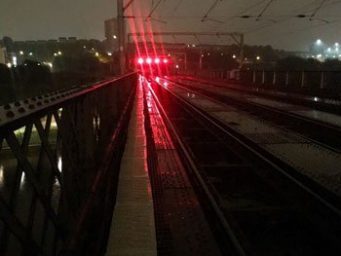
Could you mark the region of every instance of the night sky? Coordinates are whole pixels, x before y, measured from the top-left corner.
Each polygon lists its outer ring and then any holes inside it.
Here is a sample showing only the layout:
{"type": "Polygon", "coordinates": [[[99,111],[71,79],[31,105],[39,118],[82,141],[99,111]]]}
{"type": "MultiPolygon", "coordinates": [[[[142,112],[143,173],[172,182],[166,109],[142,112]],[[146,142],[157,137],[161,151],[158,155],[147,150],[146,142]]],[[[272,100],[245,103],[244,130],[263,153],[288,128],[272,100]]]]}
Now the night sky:
{"type": "MultiPolygon", "coordinates": [[[[306,50],[311,42],[319,38],[330,44],[337,41],[341,41],[341,0],[335,0],[238,0],[221,0],[210,12],[206,21],[201,21],[206,12],[210,9],[215,0],[162,0],[161,3],[152,15],[152,23],[148,22],[145,18],[151,10],[152,0],[136,0],[126,14],[137,16],[134,20],[130,19],[128,23],[132,30],[139,31],[143,30],[150,31],[223,31],[227,32],[238,31],[246,33],[246,44],[269,44],[277,48],[296,50],[306,50]],[[297,18],[297,15],[306,15],[306,18],[297,18]],[[271,2],[268,8],[264,11],[266,5],[271,2]],[[250,18],[240,18],[244,15],[250,18]]],[[[91,38],[104,39],[103,21],[116,15],[116,0],[0,0],[0,37],[6,35],[18,40],[54,39],[63,36],[75,36],[79,38],[91,38]]],[[[192,43],[232,43],[228,38],[194,38],[164,38],[164,41],[192,43]]],[[[154,0],[155,5],[159,0],[154,0]]]]}

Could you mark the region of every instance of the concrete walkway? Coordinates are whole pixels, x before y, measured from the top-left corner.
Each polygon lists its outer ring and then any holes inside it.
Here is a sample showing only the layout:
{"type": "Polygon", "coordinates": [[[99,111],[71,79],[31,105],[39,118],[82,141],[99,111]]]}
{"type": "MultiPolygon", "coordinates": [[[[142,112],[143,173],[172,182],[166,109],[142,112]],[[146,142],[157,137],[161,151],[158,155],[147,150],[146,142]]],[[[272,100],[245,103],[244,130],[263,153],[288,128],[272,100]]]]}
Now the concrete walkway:
{"type": "Polygon", "coordinates": [[[129,256],[127,255],[152,256],[157,255],[157,248],[152,194],[147,164],[147,153],[143,111],[144,107],[143,102],[143,93],[142,82],[138,83],[136,96],[129,126],[128,137],[124,154],[122,159],[119,179],[117,199],[116,205],[114,211],[112,224],[108,244],[106,256],[129,256]]]}

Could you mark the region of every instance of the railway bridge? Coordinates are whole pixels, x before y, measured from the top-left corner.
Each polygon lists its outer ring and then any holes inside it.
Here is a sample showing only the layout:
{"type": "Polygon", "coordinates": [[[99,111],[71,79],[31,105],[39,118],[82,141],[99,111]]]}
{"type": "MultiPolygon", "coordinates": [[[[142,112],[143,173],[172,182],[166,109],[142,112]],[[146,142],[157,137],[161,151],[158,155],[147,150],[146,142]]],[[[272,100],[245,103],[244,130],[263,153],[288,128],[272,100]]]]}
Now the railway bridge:
{"type": "Polygon", "coordinates": [[[341,221],[340,197],[341,193],[341,122],[339,101],[276,91],[215,78],[206,79],[188,75],[149,77],[133,72],[89,85],[51,93],[0,106],[0,255],[278,255],[340,255],[341,221]]]}

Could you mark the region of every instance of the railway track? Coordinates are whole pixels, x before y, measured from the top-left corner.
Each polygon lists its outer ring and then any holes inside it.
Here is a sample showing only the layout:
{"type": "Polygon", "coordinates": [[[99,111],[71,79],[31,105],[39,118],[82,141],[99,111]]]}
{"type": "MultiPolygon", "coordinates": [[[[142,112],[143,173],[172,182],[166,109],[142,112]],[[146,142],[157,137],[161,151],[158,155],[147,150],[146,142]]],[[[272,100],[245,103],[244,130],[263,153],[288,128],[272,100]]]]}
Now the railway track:
{"type": "Polygon", "coordinates": [[[221,102],[226,103],[242,110],[250,113],[258,117],[297,132],[323,146],[331,149],[336,152],[341,153],[341,127],[328,123],[324,122],[295,113],[291,109],[287,110],[278,108],[274,105],[273,107],[248,100],[243,97],[238,97],[238,93],[236,95],[228,93],[228,89],[219,87],[219,91],[212,87],[205,87],[199,84],[195,85],[184,82],[173,81],[176,83],[213,98],[221,102]]]}
{"type": "Polygon", "coordinates": [[[256,87],[245,87],[244,89],[242,85],[228,84],[225,82],[217,82],[205,80],[187,76],[182,77],[180,76],[179,78],[184,81],[188,81],[199,82],[216,87],[222,89],[228,89],[236,92],[250,94],[248,95],[259,96],[268,99],[276,100],[301,105],[318,110],[332,113],[341,115],[341,101],[337,99],[327,98],[321,98],[314,96],[308,96],[304,95],[287,93],[282,91],[270,91],[272,90],[256,87]]]}
{"type": "Polygon", "coordinates": [[[167,84],[161,86],[156,83],[152,83],[151,89],[165,119],[173,139],[190,174],[209,218],[215,220],[215,229],[220,229],[216,233],[224,235],[229,239],[231,246],[222,245],[225,255],[341,255],[341,219],[339,202],[318,193],[306,183],[291,175],[291,168],[261,151],[258,146],[239,135],[214,118],[181,97],[176,92],[167,89],[167,84]]]}

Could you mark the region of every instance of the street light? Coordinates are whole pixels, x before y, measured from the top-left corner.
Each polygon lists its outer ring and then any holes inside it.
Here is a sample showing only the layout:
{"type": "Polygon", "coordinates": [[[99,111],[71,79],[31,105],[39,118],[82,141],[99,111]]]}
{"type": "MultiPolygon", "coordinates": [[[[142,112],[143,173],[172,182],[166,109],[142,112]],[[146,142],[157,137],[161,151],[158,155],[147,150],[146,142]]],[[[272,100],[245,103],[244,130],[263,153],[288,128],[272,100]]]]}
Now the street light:
{"type": "Polygon", "coordinates": [[[61,56],[62,54],[62,52],[60,51],[58,51],[58,55],[61,56]]]}
{"type": "Polygon", "coordinates": [[[257,56],[256,59],[258,62],[260,60],[260,56],[257,56]]]}
{"type": "Polygon", "coordinates": [[[315,45],[322,45],[322,40],[321,39],[317,39],[315,43],[317,44],[315,45]]]}
{"type": "Polygon", "coordinates": [[[24,55],[24,52],[22,51],[19,52],[20,55],[24,55]]]}

